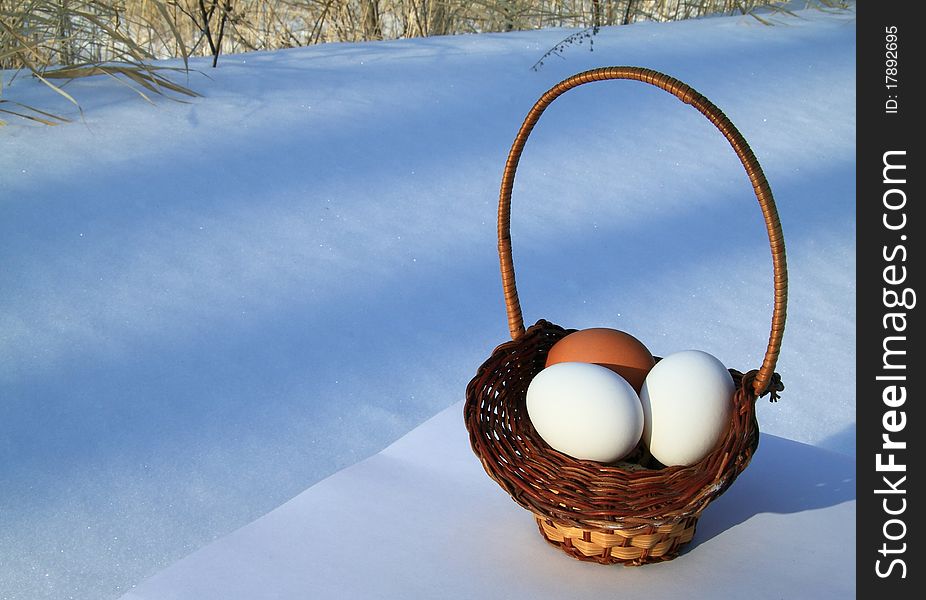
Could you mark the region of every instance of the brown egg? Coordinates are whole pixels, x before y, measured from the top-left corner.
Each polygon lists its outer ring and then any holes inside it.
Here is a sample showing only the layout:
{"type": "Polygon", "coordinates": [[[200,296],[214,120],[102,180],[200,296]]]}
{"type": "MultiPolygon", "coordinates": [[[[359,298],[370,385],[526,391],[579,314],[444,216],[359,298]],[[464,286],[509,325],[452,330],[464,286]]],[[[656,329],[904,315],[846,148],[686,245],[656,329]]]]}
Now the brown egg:
{"type": "Polygon", "coordinates": [[[618,330],[606,328],[591,328],[569,334],[554,344],[549,351],[546,363],[547,367],[560,362],[580,362],[593,363],[610,368],[626,379],[636,391],[640,392],[645,377],[655,363],[654,357],[642,343],[630,334],[618,330]]]}

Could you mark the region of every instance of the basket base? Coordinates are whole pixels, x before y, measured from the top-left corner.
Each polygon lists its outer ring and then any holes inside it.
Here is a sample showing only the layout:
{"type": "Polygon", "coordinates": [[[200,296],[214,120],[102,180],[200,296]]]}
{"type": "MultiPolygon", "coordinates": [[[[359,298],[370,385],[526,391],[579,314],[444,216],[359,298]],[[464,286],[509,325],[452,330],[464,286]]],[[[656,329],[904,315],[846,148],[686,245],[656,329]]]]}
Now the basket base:
{"type": "Polygon", "coordinates": [[[637,566],[652,562],[659,562],[674,559],[683,545],[691,541],[695,533],[698,517],[694,516],[673,524],[629,530],[614,530],[610,532],[592,531],[556,524],[551,520],[534,514],[542,536],[548,541],[576,559],[603,564],[622,564],[632,566],[637,566]]]}

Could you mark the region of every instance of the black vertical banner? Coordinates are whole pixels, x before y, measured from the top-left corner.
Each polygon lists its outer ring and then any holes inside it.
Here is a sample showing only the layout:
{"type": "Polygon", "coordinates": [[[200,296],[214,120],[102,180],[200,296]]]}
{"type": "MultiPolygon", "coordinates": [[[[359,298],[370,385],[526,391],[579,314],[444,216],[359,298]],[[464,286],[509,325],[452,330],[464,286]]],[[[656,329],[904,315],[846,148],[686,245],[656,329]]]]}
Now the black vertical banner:
{"type": "Polygon", "coordinates": [[[857,431],[857,567],[858,597],[899,599],[921,597],[925,568],[917,562],[926,544],[920,525],[925,507],[918,491],[923,489],[923,444],[922,377],[926,369],[922,356],[918,292],[922,291],[922,211],[916,210],[922,200],[923,158],[926,142],[918,114],[926,109],[922,90],[926,81],[923,24],[915,13],[919,2],[858,2],[857,57],[857,431]]]}

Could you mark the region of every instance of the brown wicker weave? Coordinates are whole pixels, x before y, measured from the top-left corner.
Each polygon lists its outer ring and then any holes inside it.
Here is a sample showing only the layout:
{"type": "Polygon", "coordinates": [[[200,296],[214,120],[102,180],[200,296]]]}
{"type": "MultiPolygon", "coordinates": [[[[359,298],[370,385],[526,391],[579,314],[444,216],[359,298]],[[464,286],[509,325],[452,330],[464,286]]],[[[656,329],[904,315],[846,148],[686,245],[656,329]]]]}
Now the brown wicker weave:
{"type": "Polygon", "coordinates": [[[634,67],[611,67],[584,72],[564,80],[545,93],[527,115],[510,150],[501,185],[498,219],[499,249],[505,300],[512,340],[497,347],[467,387],[464,416],[473,449],[489,475],[520,505],[534,513],[542,536],[575,558],[607,564],[619,563],[635,565],[674,558],[682,545],[692,540],[699,515],[710,502],[724,492],[748,464],[758,444],[759,432],[754,409],[755,398],[770,392],[772,401],[783,388],[775,369],[785,323],[787,291],[786,257],[780,223],[770,188],[755,157],[745,140],[723,113],[706,98],[682,82],[655,71],[634,67]],[[700,111],[725,135],[747,171],[766,222],[774,269],[774,302],[771,331],[762,367],[744,374],[731,369],[736,386],[733,415],[726,435],[706,458],[694,465],[663,468],[633,468],[627,464],[608,465],[572,458],[549,447],[533,429],[525,409],[526,390],[533,377],[544,368],[548,349],[570,331],[542,319],[525,331],[516,289],[510,242],[510,202],[516,168],[528,136],[546,107],[561,94],[584,83],[612,79],[632,79],[659,87],[700,111]]]}

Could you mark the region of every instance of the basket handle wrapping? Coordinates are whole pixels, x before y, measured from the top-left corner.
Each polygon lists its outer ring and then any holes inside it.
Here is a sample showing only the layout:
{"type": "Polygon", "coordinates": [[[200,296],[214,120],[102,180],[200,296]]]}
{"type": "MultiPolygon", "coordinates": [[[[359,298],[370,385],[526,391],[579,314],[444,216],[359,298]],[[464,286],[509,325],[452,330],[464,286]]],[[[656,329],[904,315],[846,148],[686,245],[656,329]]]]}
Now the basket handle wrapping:
{"type": "Polygon", "coordinates": [[[527,139],[542,114],[555,99],[568,90],[590,82],[615,79],[635,80],[655,86],[672,94],[685,103],[693,106],[713,123],[729,142],[742,163],[751,182],[765,220],[771,250],[774,273],[774,303],[769,341],[763,362],[753,382],[756,395],[761,396],[769,386],[778,357],[786,319],[787,289],[787,269],[785,248],[781,226],[771,189],[753,152],[741,134],[719,108],[702,95],[681,81],[659,72],[637,67],[622,66],[595,69],[577,74],[562,81],[544,93],[531,109],[520,128],[509,152],[501,183],[498,213],[498,242],[503,289],[510,332],[513,340],[518,339],[525,331],[516,287],[510,237],[510,204],[516,170],[527,139]]]}

